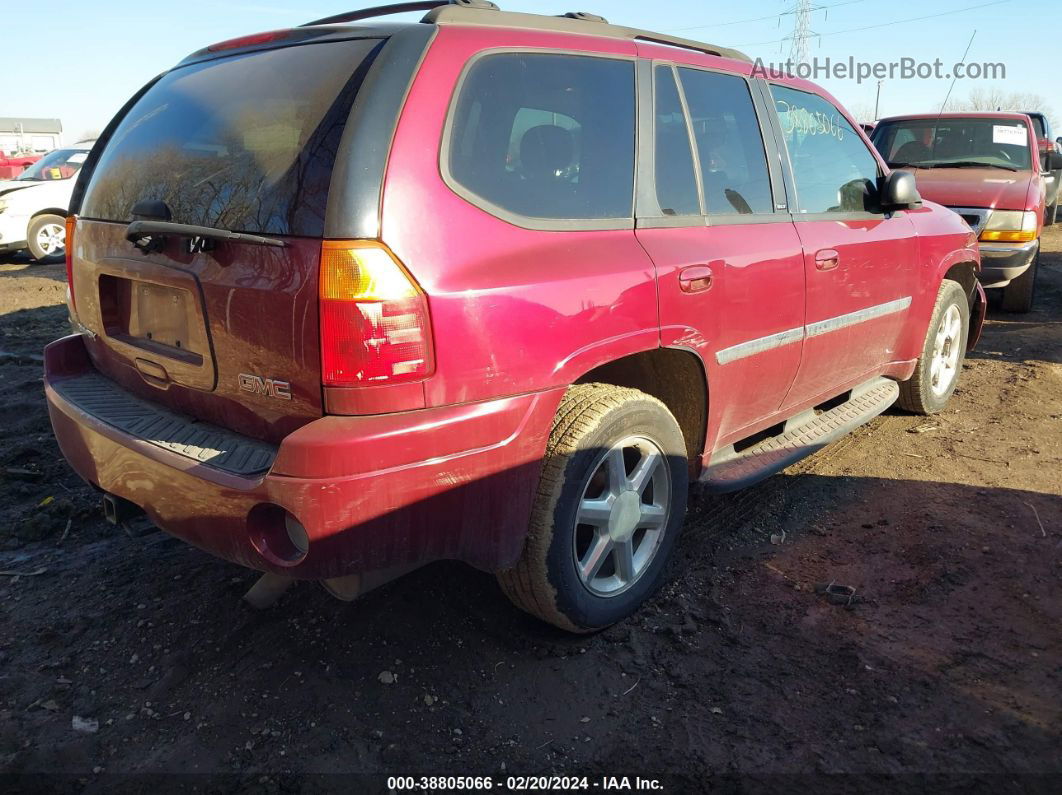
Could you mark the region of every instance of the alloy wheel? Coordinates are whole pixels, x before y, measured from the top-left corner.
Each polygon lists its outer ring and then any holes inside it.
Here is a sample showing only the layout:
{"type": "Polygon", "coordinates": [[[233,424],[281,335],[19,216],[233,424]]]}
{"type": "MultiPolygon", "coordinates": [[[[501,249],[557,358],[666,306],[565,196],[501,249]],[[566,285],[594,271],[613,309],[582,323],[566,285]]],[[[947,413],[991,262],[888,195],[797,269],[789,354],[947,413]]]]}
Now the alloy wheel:
{"type": "Polygon", "coordinates": [[[958,306],[950,304],[942,317],[935,337],[930,369],[931,387],[934,394],[939,397],[947,392],[955,380],[957,374],[961,349],[962,318],[958,306]]]}
{"type": "Polygon", "coordinates": [[[37,231],[36,238],[36,244],[46,257],[63,251],[65,247],[65,228],[59,224],[49,223],[44,225],[37,231]]]}
{"type": "Polygon", "coordinates": [[[621,441],[601,455],[592,469],[578,507],[573,544],[574,561],[580,581],[595,596],[612,597],[630,589],[649,568],[661,544],[668,523],[671,492],[670,473],[666,458],[656,443],[644,437],[631,436],[621,441]]]}

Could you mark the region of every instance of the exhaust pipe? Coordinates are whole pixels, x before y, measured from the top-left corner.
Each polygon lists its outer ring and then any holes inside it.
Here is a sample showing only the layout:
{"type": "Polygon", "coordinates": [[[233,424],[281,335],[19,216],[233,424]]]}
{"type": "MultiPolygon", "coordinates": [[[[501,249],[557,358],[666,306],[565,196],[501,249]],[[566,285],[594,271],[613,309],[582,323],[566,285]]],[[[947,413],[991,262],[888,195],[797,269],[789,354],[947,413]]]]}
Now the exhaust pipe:
{"type": "Polygon", "coordinates": [[[144,511],[141,507],[130,501],[113,494],[106,493],[102,498],[102,507],[105,519],[111,524],[122,528],[130,537],[137,538],[148,534],[157,529],[147,517],[144,511]]]}
{"type": "Polygon", "coordinates": [[[103,496],[102,503],[103,512],[106,519],[111,524],[118,525],[144,514],[144,512],[140,507],[128,500],[109,493],[103,496]]]}

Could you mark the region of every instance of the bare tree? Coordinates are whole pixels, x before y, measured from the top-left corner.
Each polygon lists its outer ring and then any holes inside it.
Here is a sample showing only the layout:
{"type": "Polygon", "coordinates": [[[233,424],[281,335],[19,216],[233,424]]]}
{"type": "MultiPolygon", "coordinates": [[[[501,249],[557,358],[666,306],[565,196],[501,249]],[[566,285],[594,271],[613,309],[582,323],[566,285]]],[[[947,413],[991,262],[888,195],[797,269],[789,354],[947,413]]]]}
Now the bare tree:
{"type": "Polygon", "coordinates": [[[1038,111],[1045,114],[1053,127],[1057,127],[1057,121],[1053,111],[1045,98],[1041,95],[1029,92],[1007,91],[999,87],[974,89],[965,100],[960,100],[950,103],[950,110],[991,111],[1038,111]]]}
{"type": "Polygon", "coordinates": [[[865,103],[854,103],[846,106],[850,113],[858,122],[863,123],[875,121],[874,109],[873,105],[865,103]]]}

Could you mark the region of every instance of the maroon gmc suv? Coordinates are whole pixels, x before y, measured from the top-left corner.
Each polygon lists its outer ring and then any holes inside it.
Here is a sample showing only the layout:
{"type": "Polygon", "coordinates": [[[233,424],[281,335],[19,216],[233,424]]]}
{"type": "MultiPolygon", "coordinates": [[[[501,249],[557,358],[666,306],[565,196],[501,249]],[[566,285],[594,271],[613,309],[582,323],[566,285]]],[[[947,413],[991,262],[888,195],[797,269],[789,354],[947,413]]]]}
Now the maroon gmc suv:
{"type": "Polygon", "coordinates": [[[753,485],[897,404],[912,412],[937,413],[950,397],[985,314],[976,237],[957,214],[919,198],[912,174],[888,169],[855,122],[828,93],[801,79],[756,77],[751,60],[734,50],[610,24],[584,12],[555,17],[503,12],[485,0],[434,1],[357,12],[207,46],[143,87],[108,126],[81,171],[66,229],[70,304],[79,332],[47,347],[45,384],[52,423],[62,451],[79,474],[103,492],[109,516],[120,523],[139,513],[168,532],[227,560],[266,572],[249,597],[260,603],[294,579],[316,580],[344,599],[433,560],[457,559],[494,574],[519,608],[573,632],[602,628],[628,615],[658,587],[683,523],[691,477],[715,493],[753,485]],[[415,7],[429,12],[419,24],[391,24],[386,13],[415,7]]]}

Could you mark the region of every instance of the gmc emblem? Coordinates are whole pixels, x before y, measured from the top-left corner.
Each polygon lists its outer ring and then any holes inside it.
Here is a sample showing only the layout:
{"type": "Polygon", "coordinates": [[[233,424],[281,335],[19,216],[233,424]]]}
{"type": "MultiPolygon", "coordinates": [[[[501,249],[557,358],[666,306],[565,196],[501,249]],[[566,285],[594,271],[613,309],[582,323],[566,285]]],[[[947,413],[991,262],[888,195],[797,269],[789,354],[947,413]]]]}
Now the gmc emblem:
{"type": "Polygon", "coordinates": [[[241,373],[238,377],[240,390],[254,394],[284,400],[292,400],[291,386],[289,382],[261,377],[253,374],[241,373]]]}

